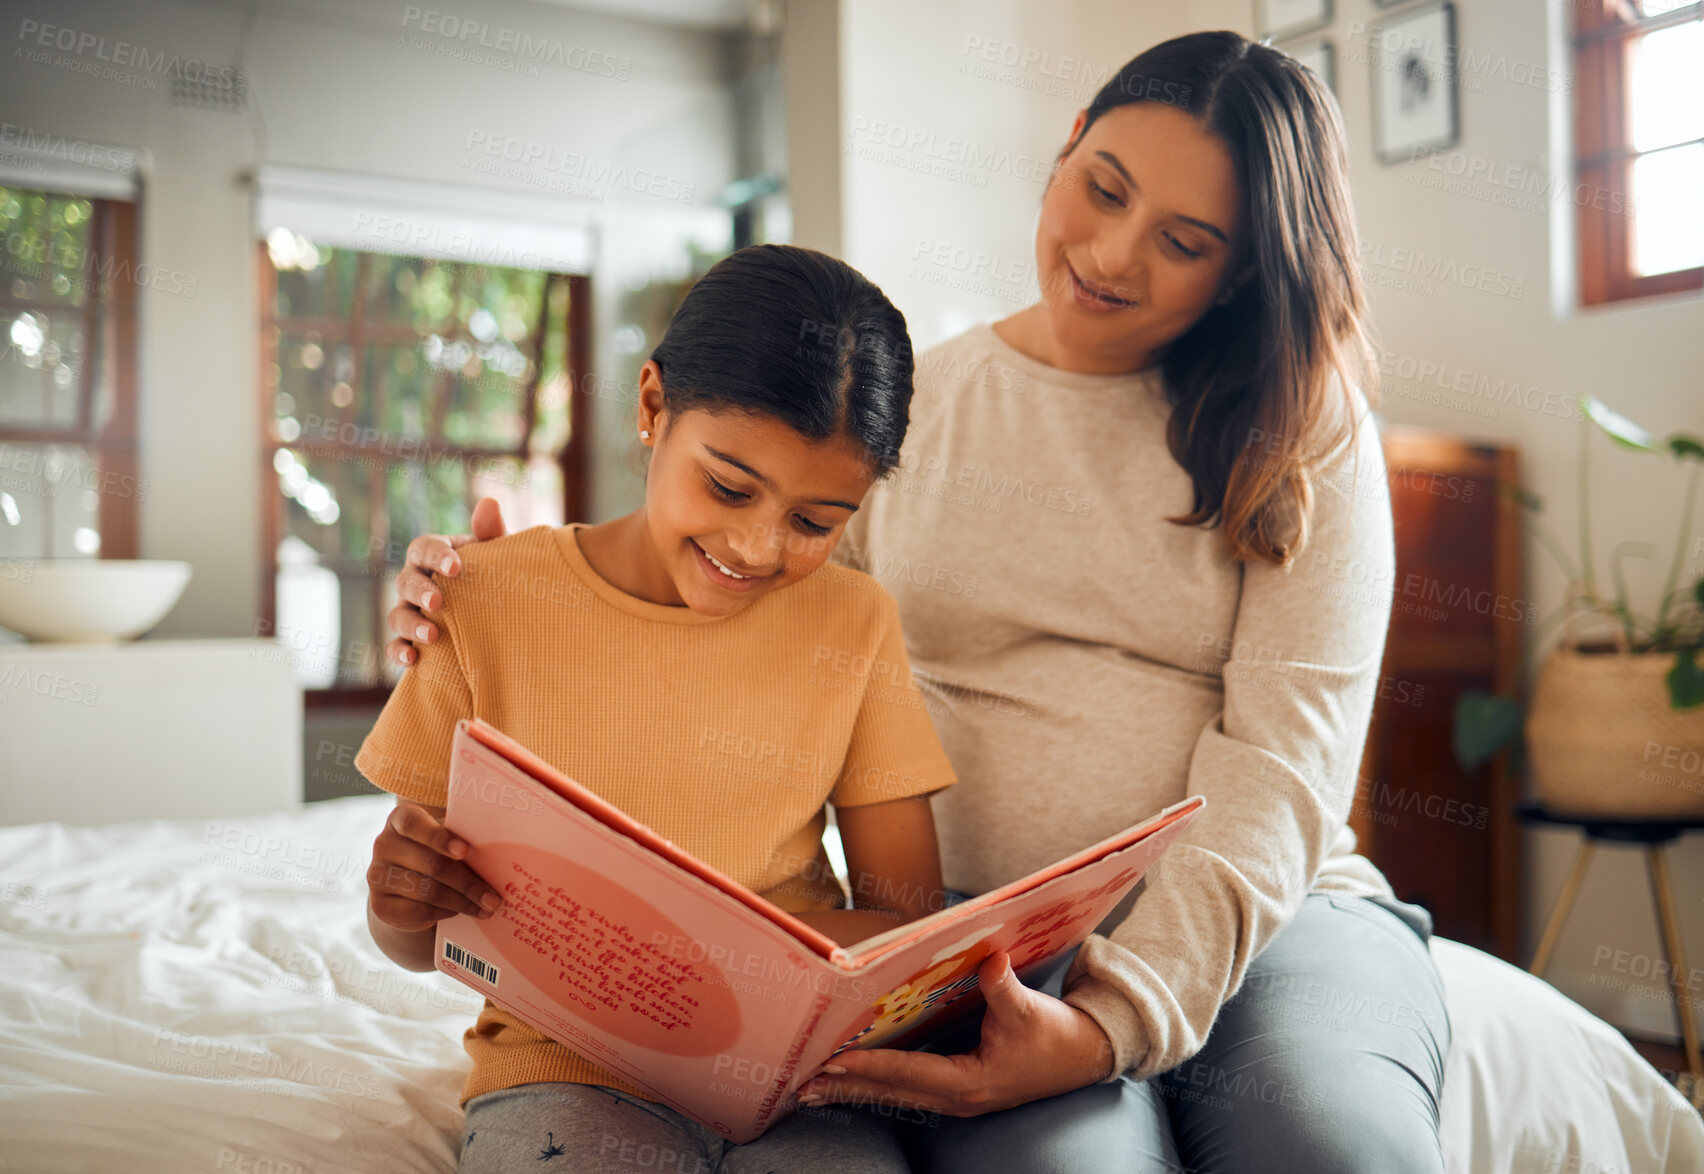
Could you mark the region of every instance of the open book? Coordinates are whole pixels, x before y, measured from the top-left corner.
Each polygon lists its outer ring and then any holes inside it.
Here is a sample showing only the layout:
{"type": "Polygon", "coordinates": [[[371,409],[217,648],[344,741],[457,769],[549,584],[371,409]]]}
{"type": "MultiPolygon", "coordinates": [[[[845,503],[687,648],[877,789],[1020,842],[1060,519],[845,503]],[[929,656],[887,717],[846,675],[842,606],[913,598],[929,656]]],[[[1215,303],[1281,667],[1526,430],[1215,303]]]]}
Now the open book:
{"type": "Polygon", "coordinates": [[[992,951],[1007,950],[1019,977],[1039,970],[1084,939],[1205,805],[1198,796],[1024,879],[845,948],[663,839],[482,721],[458,722],[452,753],[446,825],[470,845],[466,862],[505,896],[502,908],[488,920],[461,914],[438,922],[436,966],[532,1026],[737,1143],[756,1138],[793,1109],[795,1090],[846,1047],[897,1046],[978,1006],[977,967],[992,951]]]}

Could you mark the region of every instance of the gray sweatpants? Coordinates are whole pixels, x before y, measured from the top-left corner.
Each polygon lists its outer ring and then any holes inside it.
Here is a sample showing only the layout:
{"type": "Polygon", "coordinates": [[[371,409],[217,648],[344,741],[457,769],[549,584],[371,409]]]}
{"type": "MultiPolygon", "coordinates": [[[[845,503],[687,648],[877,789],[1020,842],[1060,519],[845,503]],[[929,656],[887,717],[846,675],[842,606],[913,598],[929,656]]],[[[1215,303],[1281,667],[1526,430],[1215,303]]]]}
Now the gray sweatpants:
{"type": "Polygon", "coordinates": [[[906,1174],[908,1167],[890,1118],[844,1105],[796,1111],[752,1143],[734,1144],[668,1107],[601,1086],[539,1082],[483,1094],[468,1101],[459,1170],[463,1174],[494,1174],[527,1171],[615,1174],[782,1174],[794,1171],[827,1174],[906,1174]]]}
{"type": "MultiPolygon", "coordinates": [[[[1238,993],[1221,1008],[1202,1051],[1173,1070],[1141,1082],[1123,1078],[979,1118],[939,1118],[933,1126],[908,1128],[907,1152],[918,1174],[1044,1174],[1099,1170],[1136,1174],[1442,1174],[1438,1111],[1450,1033],[1442,985],[1427,948],[1432,918],[1418,905],[1315,893],[1252,964],[1238,993]]],[[[975,1047],[975,1024],[930,1049],[949,1052],[975,1047]]],[[[1063,967],[1040,988],[1057,995],[1063,967]]]]}
{"type": "MultiPolygon", "coordinates": [[[[1442,987],[1426,946],[1432,923],[1425,909],[1401,903],[1315,893],[1251,965],[1242,988],[1221,1009],[1202,1052],[1171,1071],[1145,1081],[1122,1079],[976,1118],[927,1117],[927,1125],[837,1104],[798,1112],[752,1143],[737,1146],[663,1106],[594,1086],[540,1083],[485,1094],[468,1102],[460,1170],[466,1174],[543,1170],[671,1174],[907,1170],[928,1174],[1066,1174],[1103,1169],[1128,1174],[1362,1174],[1437,1174],[1444,1169],[1438,1138],[1438,1107],[1450,1037],[1442,987]]],[[[963,1052],[976,1046],[974,1021],[930,1050],[963,1052]]],[[[1057,996],[1066,967],[1060,964],[1040,987],[1057,996]]]]}

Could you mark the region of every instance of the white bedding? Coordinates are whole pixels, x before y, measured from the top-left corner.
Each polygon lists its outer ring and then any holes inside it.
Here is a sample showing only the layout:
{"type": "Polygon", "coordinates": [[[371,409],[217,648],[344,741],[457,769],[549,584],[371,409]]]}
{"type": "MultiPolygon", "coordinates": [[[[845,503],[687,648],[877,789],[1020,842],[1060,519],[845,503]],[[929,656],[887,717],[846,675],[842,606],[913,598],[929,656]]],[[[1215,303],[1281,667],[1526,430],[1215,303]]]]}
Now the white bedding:
{"type": "MultiPolygon", "coordinates": [[[[319,803],[268,817],[213,821],[157,821],[89,827],[42,824],[0,829],[0,1170],[255,1174],[453,1172],[460,1141],[457,1099],[467,1064],[460,1037],[480,1006],[476,995],[439,974],[406,974],[381,955],[366,933],[364,869],[390,797],[364,796],[319,803]]],[[[1536,979],[1468,947],[1437,939],[1432,949],[1446,981],[1454,1034],[1443,1106],[1445,1152],[1451,1174],[1697,1174],[1704,1169],[1704,1121],[1608,1026],[1536,979]]]]}

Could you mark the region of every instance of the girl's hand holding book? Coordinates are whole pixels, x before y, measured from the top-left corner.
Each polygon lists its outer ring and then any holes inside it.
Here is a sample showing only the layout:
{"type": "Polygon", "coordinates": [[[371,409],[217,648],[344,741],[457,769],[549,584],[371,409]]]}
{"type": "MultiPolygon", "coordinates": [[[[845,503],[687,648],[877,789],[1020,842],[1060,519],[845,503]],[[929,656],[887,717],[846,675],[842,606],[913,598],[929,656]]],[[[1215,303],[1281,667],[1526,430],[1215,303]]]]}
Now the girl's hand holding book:
{"type": "Polygon", "coordinates": [[[488,918],[501,904],[501,896],[462,860],[469,848],[443,825],[444,810],[399,800],[374,843],[373,861],[367,872],[372,917],[403,933],[431,932],[439,920],[459,913],[488,918]]]}

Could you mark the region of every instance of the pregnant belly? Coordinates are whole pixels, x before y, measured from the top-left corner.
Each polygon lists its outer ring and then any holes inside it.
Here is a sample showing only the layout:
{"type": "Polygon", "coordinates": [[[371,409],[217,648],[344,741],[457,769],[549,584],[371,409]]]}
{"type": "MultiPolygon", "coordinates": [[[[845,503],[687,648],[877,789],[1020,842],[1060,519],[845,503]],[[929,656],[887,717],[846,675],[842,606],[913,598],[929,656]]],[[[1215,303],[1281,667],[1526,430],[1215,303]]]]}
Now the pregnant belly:
{"type": "Polygon", "coordinates": [[[1042,665],[1018,652],[973,671],[944,672],[923,663],[914,667],[933,721],[960,781],[933,800],[947,885],[973,894],[1017,879],[1144,819],[1162,807],[1185,798],[1190,763],[1199,733],[1223,708],[1218,680],[1087,646],[1070,656],[1053,644],[1042,665]]]}

